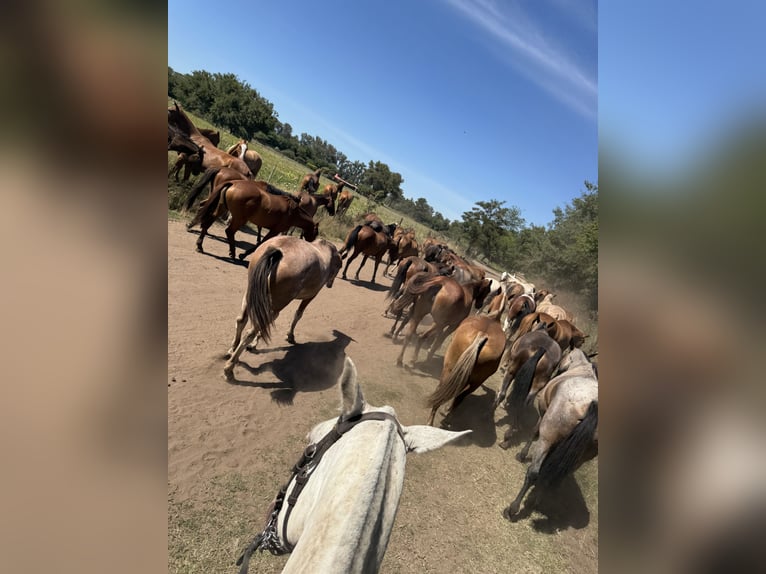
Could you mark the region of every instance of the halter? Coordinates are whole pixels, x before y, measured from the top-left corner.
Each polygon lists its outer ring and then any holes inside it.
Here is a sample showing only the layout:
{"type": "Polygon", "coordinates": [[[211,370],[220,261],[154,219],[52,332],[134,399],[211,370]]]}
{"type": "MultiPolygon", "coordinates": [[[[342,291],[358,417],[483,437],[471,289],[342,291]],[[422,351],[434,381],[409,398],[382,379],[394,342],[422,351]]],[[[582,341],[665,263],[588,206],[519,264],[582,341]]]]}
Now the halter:
{"type": "Polygon", "coordinates": [[[257,550],[262,551],[267,550],[274,555],[281,555],[293,552],[294,546],[287,540],[287,527],[289,516],[296,503],[299,496],[327,450],[345,434],[359,423],[370,420],[384,421],[389,420],[395,424],[400,438],[406,443],[401,425],[393,415],[380,411],[374,411],[345,418],[341,415],[330,432],[317,442],[306,447],[300,459],[293,468],[290,478],[281,488],[276,497],[272,511],[264,529],[260,534],[256,536],[235,563],[241,565],[240,574],[246,574],[252,554],[257,550]],[[283,506],[288,488],[294,478],[296,484],[287,500],[288,507],[283,521],[281,540],[277,528],[278,516],[283,506]]]}

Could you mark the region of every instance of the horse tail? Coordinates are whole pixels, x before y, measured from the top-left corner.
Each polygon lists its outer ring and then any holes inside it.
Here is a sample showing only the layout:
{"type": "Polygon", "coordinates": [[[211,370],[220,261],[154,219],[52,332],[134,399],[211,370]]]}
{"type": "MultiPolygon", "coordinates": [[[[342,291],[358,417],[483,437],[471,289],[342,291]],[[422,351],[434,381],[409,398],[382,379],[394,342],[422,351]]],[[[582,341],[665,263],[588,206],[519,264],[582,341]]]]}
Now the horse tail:
{"type": "Polygon", "coordinates": [[[442,284],[434,281],[440,277],[430,272],[419,272],[413,276],[405,288],[405,292],[414,295],[421,295],[433,287],[437,287],[436,291],[441,288],[442,284]]]}
{"type": "Polygon", "coordinates": [[[482,349],[489,338],[488,334],[484,332],[478,332],[473,341],[463,352],[458,359],[449,375],[441,381],[433,393],[427,398],[427,406],[433,409],[446,402],[458,396],[465,386],[473,370],[482,349]]]}
{"type": "Polygon", "coordinates": [[[407,260],[404,264],[399,266],[397,273],[393,281],[386,298],[389,299],[395,295],[400,289],[403,283],[407,273],[412,264],[412,260],[407,260]]]}
{"type": "Polygon", "coordinates": [[[214,167],[206,170],[203,175],[190,191],[189,195],[186,200],[183,206],[184,210],[190,210],[196,198],[204,187],[217,175],[221,168],[219,167],[214,167]]]}
{"type": "Polygon", "coordinates": [[[592,445],[598,423],[598,402],[595,400],[590,403],[585,416],[577,425],[569,435],[557,443],[551,448],[542,462],[538,476],[538,482],[541,486],[550,488],[556,485],[566,476],[576,470],[586,453],[592,445]]]}
{"type": "Polygon", "coordinates": [[[272,303],[270,279],[283,257],[283,252],[273,247],[268,247],[265,253],[256,264],[251,273],[247,294],[247,311],[249,319],[258,330],[262,339],[268,344],[270,337],[270,330],[276,318],[276,314],[273,309],[272,303]]]}
{"type": "Polygon", "coordinates": [[[358,237],[358,235],[363,226],[358,224],[351,232],[344,245],[341,250],[341,258],[345,259],[349,250],[353,247],[358,237]]]}
{"type": "Polygon", "coordinates": [[[508,401],[509,406],[518,412],[522,408],[531,388],[532,383],[537,366],[546,349],[541,347],[524,363],[514,377],[514,383],[508,401]]]}

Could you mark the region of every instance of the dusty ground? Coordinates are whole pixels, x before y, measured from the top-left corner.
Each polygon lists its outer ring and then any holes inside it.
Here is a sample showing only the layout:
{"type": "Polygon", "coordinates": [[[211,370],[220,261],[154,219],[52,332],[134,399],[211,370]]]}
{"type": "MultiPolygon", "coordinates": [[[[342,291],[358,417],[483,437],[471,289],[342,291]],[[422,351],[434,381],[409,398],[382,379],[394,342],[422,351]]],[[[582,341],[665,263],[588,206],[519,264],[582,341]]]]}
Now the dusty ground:
{"type": "MultiPolygon", "coordinates": [[[[234,322],[245,288],[246,268],[228,261],[222,227],[212,227],[213,236],[205,239],[206,255],[194,252],[195,234],[188,233],[181,221],[168,221],[168,452],[170,572],[235,572],[238,553],[263,526],[265,510],[305,446],[305,435],[316,423],[338,415],[339,397],[335,384],[346,352],[356,363],[365,397],[372,405],[392,404],[403,424],[425,424],[428,414],[424,401],[436,385],[443,353],[411,372],[394,366],[400,347],[385,336],[392,322],[383,316],[385,291],[391,280],[378,272],[379,285],[338,280],[309,306],[296,331],[297,346],[283,340],[297,303],[288,307],[278,319],[271,342],[254,353],[245,352],[235,371],[236,382],[228,383],[222,378],[223,356],[234,335],[234,322]]],[[[500,516],[522,483],[525,467],[512,457],[520,446],[506,452],[497,446],[506,427],[504,410],[489,412],[501,379],[497,373],[459,408],[446,424],[454,430],[474,429],[470,439],[426,455],[408,454],[404,492],[382,569],[383,573],[597,572],[598,547],[597,461],[589,462],[545,500],[522,508],[521,519],[512,524],[500,516]]],[[[287,558],[257,554],[251,563],[251,572],[279,572],[287,558]]],[[[373,271],[369,261],[360,276],[368,281],[373,271]]],[[[243,243],[255,238],[240,232],[237,238],[243,243]]],[[[360,259],[355,260],[348,275],[352,277],[360,259]]]]}

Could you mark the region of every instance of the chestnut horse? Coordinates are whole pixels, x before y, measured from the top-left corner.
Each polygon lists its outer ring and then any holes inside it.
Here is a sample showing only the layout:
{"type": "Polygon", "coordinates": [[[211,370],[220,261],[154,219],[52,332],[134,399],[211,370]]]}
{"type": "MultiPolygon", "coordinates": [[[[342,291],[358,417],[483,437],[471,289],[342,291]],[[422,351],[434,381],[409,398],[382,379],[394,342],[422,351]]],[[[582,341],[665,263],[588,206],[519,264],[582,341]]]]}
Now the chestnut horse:
{"type": "MultiPolygon", "coordinates": [[[[190,210],[193,205],[196,198],[205,186],[209,183],[210,187],[208,198],[212,196],[214,190],[227,182],[248,179],[239,172],[230,168],[222,167],[220,168],[211,168],[207,170],[190,191],[188,196],[184,203],[183,208],[186,211],[190,210]]],[[[187,229],[189,229],[199,222],[200,212],[203,208],[203,204],[207,204],[207,199],[201,202],[197,214],[192,222],[187,225],[187,229]]]]}
{"type": "Polygon", "coordinates": [[[226,150],[227,153],[244,161],[251,170],[253,179],[256,177],[260,170],[263,162],[261,156],[254,150],[248,149],[248,144],[244,139],[240,139],[238,142],[226,150]]]}
{"type": "Polygon", "coordinates": [[[536,396],[535,405],[540,416],[533,437],[534,442],[529,441],[516,457],[524,462],[531,447],[531,462],[526,472],[524,482],[516,498],[503,512],[503,516],[510,520],[519,512],[521,503],[529,488],[535,485],[550,489],[577,469],[582,463],[598,455],[598,384],[597,377],[585,354],[579,349],[574,349],[563,358],[559,369],[562,373],[556,377],[536,396]]]}
{"type": "Polygon", "coordinates": [[[228,154],[224,151],[219,149],[209,141],[191,121],[186,114],[176,102],[173,107],[168,108],[168,123],[190,139],[204,151],[202,158],[202,168],[207,169],[213,167],[230,167],[241,173],[248,178],[252,178],[252,173],[250,169],[244,161],[228,154]]]}
{"type": "Polygon", "coordinates": [[[330,288],[341,266],[341,261],[336,248],[332,243],[321,238],[311,242],[288,236],[279,236],[263,242],[256,250],[248,264],[248,282],[240,313],[237,318],[235,337],[226,356],[228,360],[224,368],[226,379],[232,379],[234,366],[245,348],[252,343],[252,348],[256,347],[259,335],[266,343],[270,338],[270,331],[280,312],[294,299],[301,300],[290,327],[287,337],[288,343],[295,344],[294,331],[306,308],[324,286],[330,288]],[[249,319],[252,325],[243,340],[242,332],[249,319]]]}
{"type": "Polygon", "coordinates": [[[398,312],[408,305],[412,304],[412,310],[409,318],[400,325],[397,334],[408,323],[410,324],[399,355],[395,364],[402,366],[406,348],[413,338],[417,338],[412,364],[416,362],[423,341],[435,334],[435,338],[427,356],[429,361],[444,341],[468,315],[473,304],[477,309],[481,307],[490,289],[490,281],[485,279],[462,284],[451,277],[433,276],[428,273],[419,273],[414,276],[407,286],[403,295],[397,301],[393,308],[394,312],[398,312]],[[425,316],[430,313],[433,318],[433,326],[421,335],[417,335],[417,327],[425,316]]]}
{"type": "MultiPolygon", "coordinates": [[[[318,234],[318,226],[309,215],[304,212],[295,198],[263,181],[242,180],[225,183],[214,191],[201,212],[201,224],[202,230],[197,241],[197,250],[202,252],[202,241],[212,223],[227,210],[231,213],[232,217],[225,231],[229,244],[229,256],[235,259],[235,233],[248,221],[261,227],[266,227],[270,230],[264,241],[269,239],[293,226],[301,227],[308,242],[314,240],[318,234]]],[[[255,248],[238,255],[241,260],[247,257],[255,248]]]]}
{"type": "Polygon", "coordinates": [[[363,259],[355,275],[355,279],[359,281],[359,273],[369,257],[374,257],[375,263],[371,282],[374,284],[378,267],[383,256],[389,248],[393,231],[396,227],[395,223],[384,226],[378,221],[372,221],[355,227],[349,233],[340,252],[344,260],[352,246],[354,250],[346,264],[342,275],[343,279],[347,279],[347,271],[351,262],[362,253],[363,259]]]}
{"type": "Polygon", "coordinates": [[[428,425],[433,425],[434,418],[439,406],[450,400],[449,414],[470,394],[497,370],[505,348],[506,338],[500,323],[500,317],[504,308],[503,303],[493,315],[470,316],[463,320],[455,331],[445,354],[439,385],[428,398],[428,405],[431,409],[428,425]]]}
{"type": "Polygon", "coordinates": [[[299,188],[299,192],[317,193],[319,186],[319,182],[321,174],[323,168],[319,168],[312,173],[306,174],[302,179],[299,188]]]}
{"type": "Polygon", "coordinates": [[[339,193],[337,201],[337,214],[340,216],[344,215],[350,206],[354,198],[350,190],[346,189],[342,189],[342,183],[338,188],[339,193]]]}

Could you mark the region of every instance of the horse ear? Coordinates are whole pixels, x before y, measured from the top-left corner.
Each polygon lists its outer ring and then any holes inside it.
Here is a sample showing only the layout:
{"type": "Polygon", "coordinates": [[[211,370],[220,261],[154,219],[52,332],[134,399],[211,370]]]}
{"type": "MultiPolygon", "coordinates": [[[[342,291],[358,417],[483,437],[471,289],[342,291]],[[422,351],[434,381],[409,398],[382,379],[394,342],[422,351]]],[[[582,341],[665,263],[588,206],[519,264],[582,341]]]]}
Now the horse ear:
{"type": "Polygon", "coordinates": [[[364,404],[364,399],[362,391],[357,380],[357,370],[352,360],[346,355],[343,369],[339,381],[342,401],[341,408],[343,417],[348,417],[361,414],[364,404]]]}
{"type": "Polygon", "coordinates": [[[424,453],[438,449],[459,438],[472,432],[472,430],[458,431],[449,431],[426,425],[413,425],[411,426],[403,427],[404,438],[407,450],[417,453],[424,453]]]}

